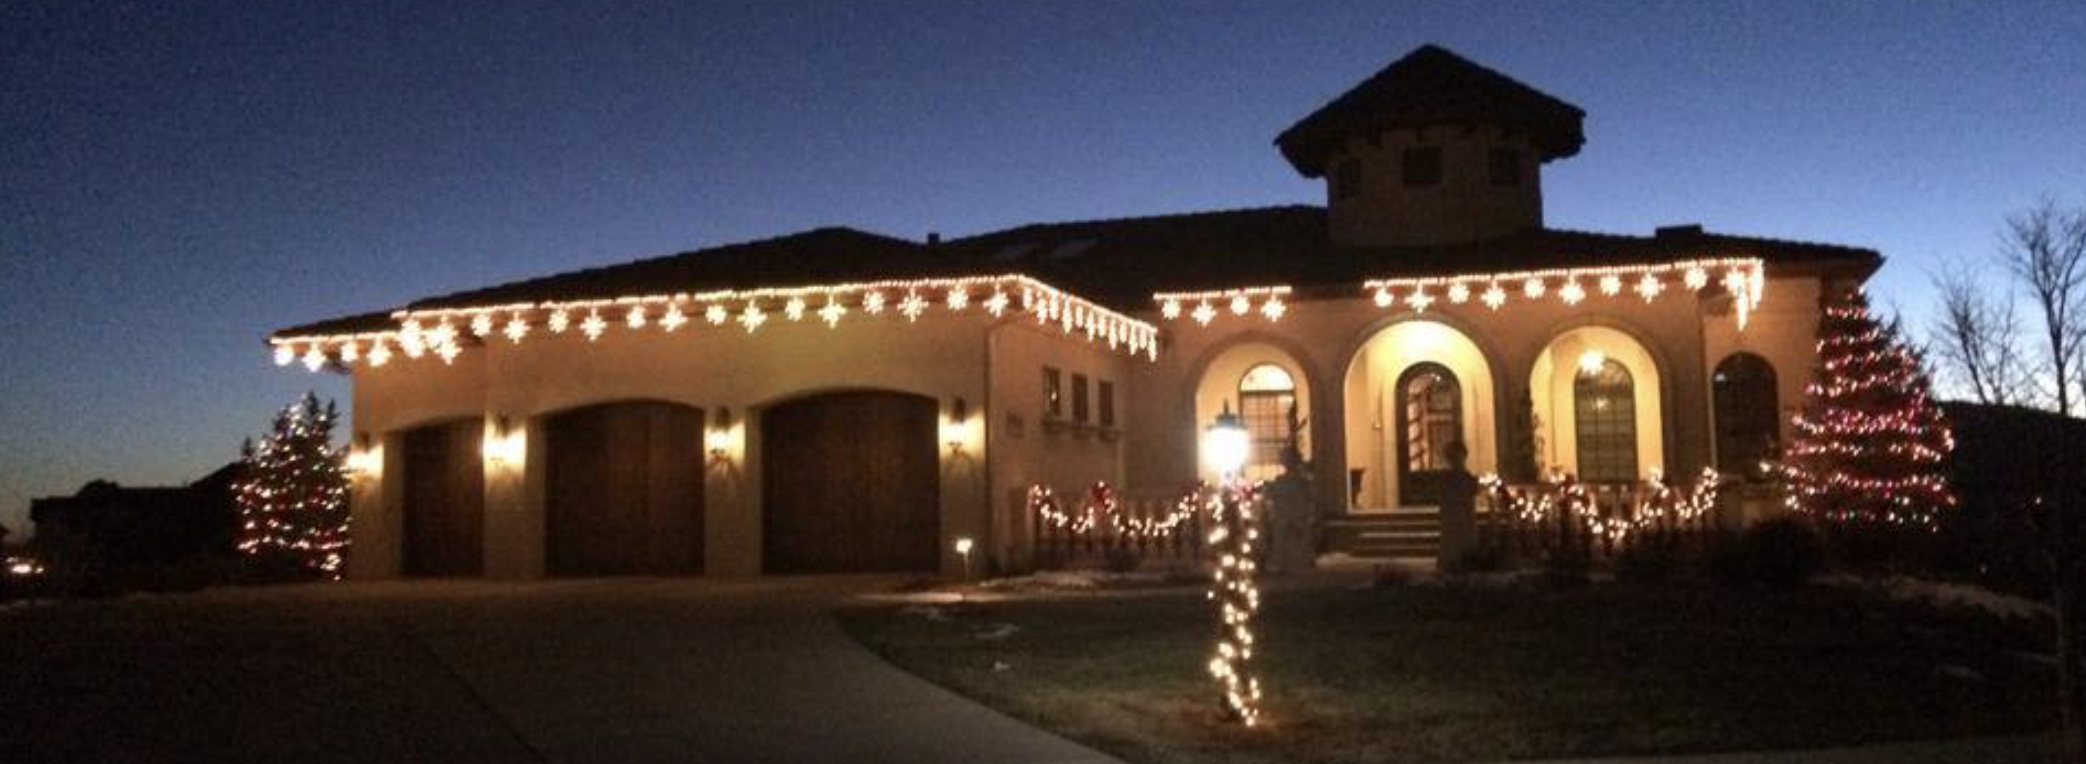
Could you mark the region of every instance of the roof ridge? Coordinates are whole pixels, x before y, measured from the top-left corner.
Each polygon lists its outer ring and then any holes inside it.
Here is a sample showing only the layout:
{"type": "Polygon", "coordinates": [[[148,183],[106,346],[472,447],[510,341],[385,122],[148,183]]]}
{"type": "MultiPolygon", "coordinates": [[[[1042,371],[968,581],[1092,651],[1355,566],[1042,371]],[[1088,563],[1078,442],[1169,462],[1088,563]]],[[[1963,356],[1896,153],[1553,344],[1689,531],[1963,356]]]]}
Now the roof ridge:
{"type": "Polygon", "coordinates": [[[1303,203],[1290,203],[1190,211],[1071,220],[1031,222],[989,230],[954,238],[956,242],[968,241],[1017,232],[1072,227],[1142,223],[1172,222],[1202,217],[1283,211],[1300,212],[1308,211],[1323,212],[1324,206],[1303,203]]]}
{"type": "Polygon", "coordinates": [[[411,309],[418,306],[444,302],[467,296],[549,280],[576,277],[638,266],[676,261],[701,255],[707,255],[773,245],[825,235],[843,234],[917,246],[919,242],[844,225],[826,225],[785,234],[724,243],[683,251],[649,256],[495,283],[481,287],[450,292],[411,300],[395,309],[411,309]]]}

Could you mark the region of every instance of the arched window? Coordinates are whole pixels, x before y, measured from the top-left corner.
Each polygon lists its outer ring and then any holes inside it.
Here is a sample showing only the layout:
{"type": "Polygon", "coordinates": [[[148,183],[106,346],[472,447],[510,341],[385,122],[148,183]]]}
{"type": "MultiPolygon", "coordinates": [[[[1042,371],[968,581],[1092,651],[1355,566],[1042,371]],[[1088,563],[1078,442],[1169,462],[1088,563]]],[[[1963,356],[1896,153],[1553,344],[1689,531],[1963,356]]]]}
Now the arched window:
{"type": "Polygon", "coordinates": [[[1716,457],[1719,470],[1727,473],[1756,474],[1761,461],[1776,457],[1779,416],[1776,374],[1771,365],[1759,355],[1739,353],[1728,357],[1718,364],[1713,374],[1713,392],[1716,435],[1716,457]]]}
{"type": "Polygon", "coordinates": [[[1439,502],[1439,481],[1450,468],[1446,447],[1462,440],[1462,399],[1459,381],[1445,366],[1433,363],[1419,363],[1402,373],[1397,386],[1398,395],[1400,504],[1427,505],[1439,502]]]}
{"type": "Polygon", "coordinates": [[[1634,482],[1638,477],[1634,384],[1629,371],[1617,361],[1590,355],[1583,360],[1574,383],[1574,416],[1579,479],[1588,482],[1634,482]]]}
{"type": "Polygon", "coordinates": [[[1239,415],[1248,432],[1251,442],[1250,455],[1243,471],[1246,478],[1254,480],[1272,479],[1282,473],[1282,451],[1290,443],[1290,415],[1297,402],[1295,381],[1287,371],[1273,364],[1262,364],[1249,369],[1242,378],[1239,388],[1239,415]]]}

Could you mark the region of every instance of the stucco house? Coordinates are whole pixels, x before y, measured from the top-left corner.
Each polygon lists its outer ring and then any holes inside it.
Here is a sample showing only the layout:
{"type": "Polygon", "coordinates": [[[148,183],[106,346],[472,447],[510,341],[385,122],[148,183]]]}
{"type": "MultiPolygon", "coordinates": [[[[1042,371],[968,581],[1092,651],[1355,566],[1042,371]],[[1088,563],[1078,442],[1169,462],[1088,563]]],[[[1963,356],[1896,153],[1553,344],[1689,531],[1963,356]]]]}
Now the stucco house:
{"type": "Polygon", "coordinates": [[[1546,228],[1540,187],[1544,165],[1575,156],[1584,141],[1581,109],[1435,46],[1417,49],[1281,132],[1274,144],[1300,175],[1325,181],[1325,204],[1028,225],[961,238],[910,240],[836,227],[516,282],[281,330],[270,337],[278,362],[353,375],[353,576],[715,574],[963,569],[952,541],[970,537],[986,561],[1018,569],[1029,557],[1026,488],[1111,482],[1130,495],[1166,495],[1203,476],[1197,435],[1225,407],[1241,412],[1256,442],[1249,472],[1274,475],[1293,406],[1320,507],[1339,522],[1368,523],[1429,506],[1447,442],[1467,443],[1478,473],[1531,463],[1610,483],[1713,467],[1741,473],[1780,443],[1812,369],[1821,291],[1864,281],[1882,262],[1871,249],[1718,234],[1688,224],[1637,236],[1546,228]]]}

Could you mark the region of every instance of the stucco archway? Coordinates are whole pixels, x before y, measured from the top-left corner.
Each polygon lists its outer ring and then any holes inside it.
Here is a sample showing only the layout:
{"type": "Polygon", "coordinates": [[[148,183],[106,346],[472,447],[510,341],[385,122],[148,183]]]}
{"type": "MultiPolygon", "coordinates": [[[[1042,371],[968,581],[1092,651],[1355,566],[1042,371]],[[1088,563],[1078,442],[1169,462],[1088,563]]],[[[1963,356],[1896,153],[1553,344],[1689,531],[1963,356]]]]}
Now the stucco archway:
{"type": "Polygon", "coordinates": [[[1471,337],[1453,326],[1434,320],[1415,318],[1385,326],[1360,344],[1348,366],[1343,389],[1345,420],[1343,424],[1349,480],[1361,469],[1359,484],[1350,483],[1350,505],[1356,510],[1388,509],[1403,505],[1398,477],[1402,449],[1411,443],[1399,437],[1400,409],[1407,403],[1398,385],[1414,367],[1424,365],[1453,376],[1457,400],[1456,428],[1469,452],[1468,468],[1480,474],[1498,469],[1496,387],[1489,358],[1471,337]]]}
{"type": "Polygon", "coordinates": [[[1659,364],[1647,347],[1627,332],[1605,326],[1583,326],[1558,333],[1537,357],[1530,374],[1530,402],[1536,422],[1538,467],[1545,471],[1556,470],[1575,475],[1582,473],[1580,419],[1587,414],[1582,409],[1605,403],[1594,398],[1594,391],[1627,383],[1633,407],[1626,418],[1634,432],[1635,479],[1640,479],[1663,468],[1665,419],[1662,395],[1665,377],[1659,364]],[[1609,383],[1607,387],[1590,383],[1597,377],[1609,383]]]}
{"type": "MultiPolygon", "coordinates": [[[[1243,414],[1242,390],[1249,374],[1255,374],[1255,386],[1271,391],[1286,381],[1298,418],[1310,419],[1314,400],[1310,371],[1302,361],[1289,352],[1268,342],[1248,340],[1227,347],[1210,358],[1197,378],[1193,392],[1195,430],[1197,434],[1227,408],[1234,412],[1243,414]]],[[[1201,439],[1196,437],[1198,476],[1213,483],[1216,477],[1199,454],[1201,439]]],[[[1312,446],[1308,427],[1299,436],[1299,447],[1307,459],[1311,456],[1312,446]]]]}

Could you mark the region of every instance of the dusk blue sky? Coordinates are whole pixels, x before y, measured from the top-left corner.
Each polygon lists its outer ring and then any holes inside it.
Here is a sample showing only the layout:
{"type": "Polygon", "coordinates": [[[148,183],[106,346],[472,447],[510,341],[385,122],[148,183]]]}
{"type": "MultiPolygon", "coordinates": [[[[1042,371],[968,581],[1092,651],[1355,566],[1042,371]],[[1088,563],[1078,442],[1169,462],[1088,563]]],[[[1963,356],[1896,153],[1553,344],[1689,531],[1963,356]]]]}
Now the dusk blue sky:
{"type": "Polygon", "coordinates": [[[1644,234],[1657,225],[1699,221],[1711,230],[1872,246],[1891,258],[1872,288],[1917,324],[1927,313],[1926,273],[1945,255],[1989,253],[2002,217],[2046,194],[2086,202],[2086,5],[2078,2],[1415,3],[1117,2],[761,4],[677,3],[610,9],[605,3],[105,3],[35,0],[0,5],[0,523],[20,530],[26,497],[70,492],[92,476],[138,485],[189,480],[235,457],[240,438],[262,431],[272,411],[308,388],[346,400],[346,378],[274,368],[262,343],[269,329],[515,278],[835,224],[909,237],[980,232],[1017,223],[1322,201],[1321,186],[1296,175],[1269,143],[1289,123],[1423,42],[1436,42],[1586,109],[1586,147],[1544,170],[1550,226],[1644,234]]]}

